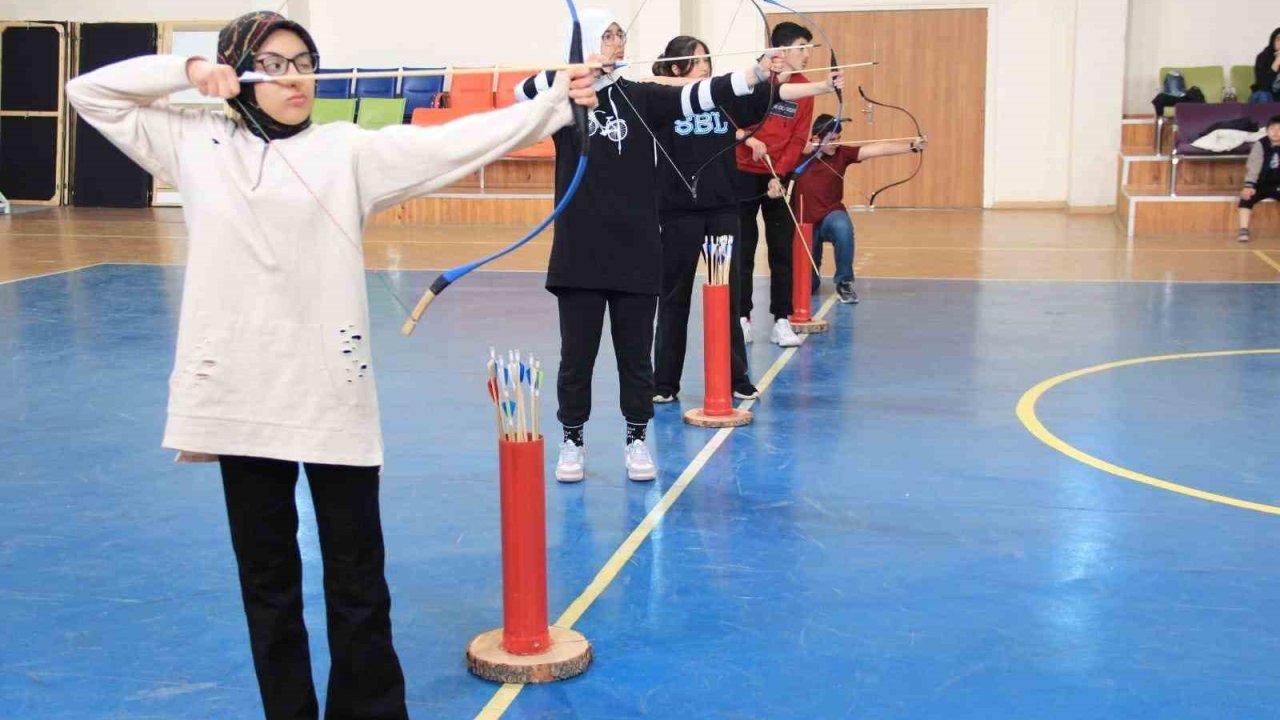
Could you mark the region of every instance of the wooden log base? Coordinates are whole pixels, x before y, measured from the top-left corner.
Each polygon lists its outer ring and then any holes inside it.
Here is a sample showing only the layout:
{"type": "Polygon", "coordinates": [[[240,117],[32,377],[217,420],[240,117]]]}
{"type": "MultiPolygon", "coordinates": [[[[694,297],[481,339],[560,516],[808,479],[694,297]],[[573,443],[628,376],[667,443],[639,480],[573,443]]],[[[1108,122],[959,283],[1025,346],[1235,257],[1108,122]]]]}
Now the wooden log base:
{"type": "Polygon", "coordinates": [[[467,649],[468,668],[474,675],[493,682],[526,684],[552,682],[572,678],[585,672],[593,657],[592,647],[583,635],[573,630],[550,626],[552,645],[546,652],[536,655],[524,656],[507,653],[502,646],[503,630],[499,628],[484,633],[474,638],[467,649]]]}
{"type": "Polygon", "coordinates": [[[791,321],[791,326],[794,332],[798,334],[818,334],[827,332],[829,329],[829,325],[828,321],[820,319],[815,319],[805,322],[791,321]]]}
{"type": "Polygon", "coordinates": [[[751,411],[734,408],[731,414],[713,416],[705,414],[703,407],[686,412],[683,417],[686,424],[704,428],[721,428],[745,426],[753,422],[754,416],[751,411]]]}

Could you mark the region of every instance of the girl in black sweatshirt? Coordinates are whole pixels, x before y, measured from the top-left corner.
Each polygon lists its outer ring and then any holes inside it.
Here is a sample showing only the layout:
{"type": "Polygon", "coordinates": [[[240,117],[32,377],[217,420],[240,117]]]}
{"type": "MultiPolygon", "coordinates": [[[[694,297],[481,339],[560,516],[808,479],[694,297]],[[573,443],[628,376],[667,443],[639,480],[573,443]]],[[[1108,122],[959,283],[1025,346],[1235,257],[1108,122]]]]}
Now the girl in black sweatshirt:
{"type": "MultiPolygon", "coordinates": [[[[740,72],[681,87],[633,82],[604,73],[596,81],[599,104],[590,117],[591,144],[587,171],[576,196],[556,221],[546,287],[558,297],[562,356],[557,380],[558,418],[565,429],[555,476],[562,482],[579,482],[585,475],[584,426],[590,415],[592,375],[602,333],[604,316],[608,310],[621,387],[621,409],[627,423],[625,462],[630,480],[644,481],[656,478],[656,466],[645,440],[646,427],[653,414],[654,375],[650,360],[654,319],[662,272],[656,185],[655,150],[649,128],[663,126],[688,115],[707,111],[738,96],[749,95],[758,77],[740,72]]],[[[579,12],[584,49],[593,62],[620,62],[625,54],[625,33],[616,18],[603,10],[589,9],[579,12]]],[[[579,137],[571,128],[553,135],[556,148],[556,200],[562,197],[575,172],[580,151],[579,137]]],[[[517,99],[530,100],[551,85],[553,73],[534,75],[516,87],[517,99]]]]}
{"type": "MultiPolygon", "coordinates": [[[[688,115],[656,128],[655,142],[659,145],[658,191],[663,265],[655,349],[655,403],[675,402],[679,392],[687,342],[688,319],[702,244],[705,236],[740,236],[740,217],[737,193],[738,170],[734,152],[736,128],[753,126],[760,122],[779,92],[782,99],[793,100],[831,92],[844,85],[837,72],[830,81],[776,85],[761,81],[750,96],[736,97],[708,111],[688,115]]],[[[759,395],[749,378],[744,337],[738,326],[740,252],[735,244],[730,270],[730,304],[731,378],[735,398],[748,399],[759,395]]],[[[661,60],[653,66],[654,75],[682,85],[706,79],[713,72],[709,57],[670,62],[661,60]]],[[[680,58],[708,53],[707,46],[695,37],[679,36],[671,40],[660,57],[680,58]]],[[[764,59],[755,71],[763,80],[767,69],[784,70],[780,57],[775,61],[764,59]]]]}
{"type": "Polygon", "coordinates": [[[1280,82],[1277,81],[1280,64],[1278,53],[1280,42],[1280,27],[1272,32],[1268,44],[1257,56],[1255,60],[1255,81],[1251,89],[1250,103],[1265,103],[1274,102],[1280,95],[1280,82]]]}

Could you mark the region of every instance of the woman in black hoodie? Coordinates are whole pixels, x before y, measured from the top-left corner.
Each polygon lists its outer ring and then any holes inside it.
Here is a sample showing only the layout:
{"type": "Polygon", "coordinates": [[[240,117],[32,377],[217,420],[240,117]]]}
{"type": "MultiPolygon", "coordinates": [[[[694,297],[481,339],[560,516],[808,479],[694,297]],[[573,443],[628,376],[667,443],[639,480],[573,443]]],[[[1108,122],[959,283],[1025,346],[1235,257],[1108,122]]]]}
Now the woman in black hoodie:
{"type": "MultiPolygon", "coordinates": [[[[671,403],[677,399],[685,357],[688,321],[702,243],[707,236],[740,236],[739,200],[736,187],[738,170],[733,151],[737,128],[754,126],[762,120],[772,100],[793,100],[831,92],[844,85],[837,72],[829,81],[775,85],[761,81],[750,96],[739,97],[706,112],[688,115],[654,129],[659,150],[659,170],[658,203],[660,212],[663,268],[654,356],[656,389],[654,403],[671,403]]],[[[746,400],[759,395],[749,378],[743,333],[738,329],[738,282],[740,258],[736,245],[730,261],[730,303],[731,381],[735,397],[746,400]]],[[[711,76],[712,68],[709,57],[672,61],[660,60],[652,66],[655,76],[685,85],[711,76]]],[[[695,37],[679,36],[670,41],[660,58],[679,58],[708,54],[707,46],[695,37]]],[[[775,72],[784,68],[780,58],[775,62],[761,61],[775,72]]]]}
{"type": "MultiPolygon", "coordinates": [[[[662,273],[662,254],[655,187],[657,183],[651,128],[666,125],[684,116],[709,111],[737,96],[748,95],[759,79],[755,73],[738,72],[681,87],[635,82],[597,71],[598,108],[590,115],[590,150],[587,171],[575,198],[556,221],[546,286],[558,299],[562,353],[557,380],[558,418],[565,429],[555,473],[560,482],[580,482],[585,476],[584,426],[590,416],[592,376],[602,334],[604,317],[608,311],[621,386],[621,409],[628,426],[624,458],[630,480],[653,481],[658,470],[646,443],[646,427],[653,414],[653,370],[650,358],[655,314],[662,273]]],[[[625,55],[626,34],[616,17],[601,9],[580,10],[584,52],[591,62],[620,63],[625,55]]],[[[556,200],[563,196],[576,170],[580,150],[578,134],[570,128],[553,135],[556,148],[556,200]]],[[[553,73],[530,77],[515,88],[516,99],[528,101],[551,86],[553,73]]]]}
{"type": "Polygon", "coordinates": [[[1255,63],[1255,78],[1250,99],[1250,103],[1264,103],[1275,102],[1280,96],[1280,27],[1271,34],[1269,44],[1257,56],[1255,63]]]}

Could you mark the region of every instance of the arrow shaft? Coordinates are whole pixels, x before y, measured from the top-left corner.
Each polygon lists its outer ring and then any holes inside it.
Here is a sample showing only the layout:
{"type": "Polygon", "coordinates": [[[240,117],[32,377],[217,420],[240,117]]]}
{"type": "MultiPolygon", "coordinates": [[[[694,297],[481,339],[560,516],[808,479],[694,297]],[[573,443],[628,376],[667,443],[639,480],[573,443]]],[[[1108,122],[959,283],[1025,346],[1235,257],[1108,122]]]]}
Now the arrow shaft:
{"type": "Polygon", "coordinates": [[[874,144],[896,142],[902,142],[923,139],[919,136],[878,139],[860,140],[833,142],[827,143],[827,146],[856,146],[874,144]]]}
{"type": "Polygon", "coordinates": [[[873,67],[878,65],[879,61],[869,61],[849,64],[845,64],[813,68],[806,68],[798,72],[802,73],[846,69],[854,68],[873,67]]]}
{"type": "MultiPolygon", "coordinates": [[[[240,82],[273,82],[319,80],[374,79],[490,74],[502,72],[529,72],[569,70],[575,64],[554,64],[533,66],[499,66],[435,68],[412,70],[401,70],[358,71],[335,73],[288,74],[280,76],[270,76],[255,72],[247,72],[241,75],[240,82]]],[[[794,46],[685,56],[619,61],[616,66],[622,67],[659,62],[676,62],[694,59],[763,54],[791,49],[816,48],[821,45],[800,45],[794,46]]],[[[582,63],[586,68],[601,69],[615,66],[598,63],[582,63]]]]}

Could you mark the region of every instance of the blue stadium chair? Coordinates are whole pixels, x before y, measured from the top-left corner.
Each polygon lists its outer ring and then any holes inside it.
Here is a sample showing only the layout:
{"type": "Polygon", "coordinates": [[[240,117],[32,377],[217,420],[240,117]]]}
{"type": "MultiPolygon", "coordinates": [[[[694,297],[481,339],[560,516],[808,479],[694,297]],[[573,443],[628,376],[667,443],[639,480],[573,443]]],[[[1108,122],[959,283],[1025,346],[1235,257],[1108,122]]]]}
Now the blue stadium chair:
{"type": "MultiPolygon", "coordinates": [[[[316,97],[328,99],[347,99],[352,97],[351,92],[352,81],[349,79],[317,80],[316,97]]],[[[348,74],[353,71],[349,68],[330,68],[319,70],[319,74],[334,73],[348,74]]]]}
{"type": "MultiPolygon", "coordinates": [[[[405,77],[402,82],[402,96],[406,99],[405,122],[410,122],[414,110],[419,107],[435,107],[436,99],[444,89],[444,76],[428,76],[426,77],[405,77]]],[[[407,70],[437,69],[435,68],[403,68],[407,70]]]]}
{"type": "Polygon", "coordinates": [[[360,78],[358,73],[393,71],[397,68],[358,68],[355,84],[355,97],[360,98],[370,97],[375,98],[394,98],[396,94],[397,77],[384,78],[360,78]]]}

